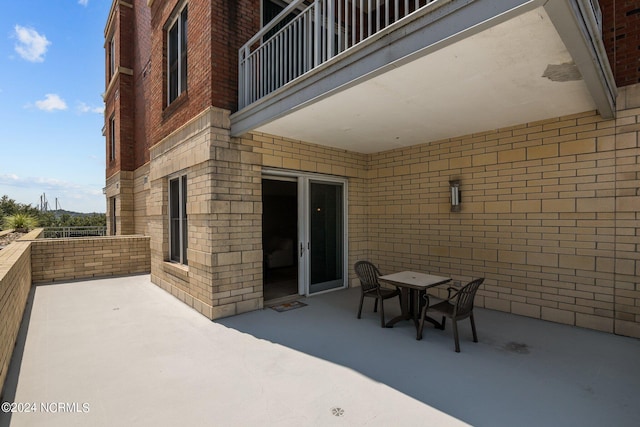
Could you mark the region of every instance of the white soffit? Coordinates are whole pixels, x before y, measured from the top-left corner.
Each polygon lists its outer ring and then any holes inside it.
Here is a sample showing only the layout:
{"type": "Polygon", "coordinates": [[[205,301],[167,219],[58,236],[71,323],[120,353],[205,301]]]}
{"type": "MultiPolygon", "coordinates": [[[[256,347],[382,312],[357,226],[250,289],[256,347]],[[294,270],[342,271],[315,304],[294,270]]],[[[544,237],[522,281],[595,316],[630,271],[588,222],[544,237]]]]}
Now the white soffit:
{"type": "Polygon", "coordinates": [[[544,9],[538,8],[406,64],[302,108],[256,129],[262,132],[363,153],[373,153],[400,147],[471,134],[564,115],[595,110],[595,104],[583,80],[555,81],[543,76],[548,66],[571,63],[572,59],[544,9]]]}

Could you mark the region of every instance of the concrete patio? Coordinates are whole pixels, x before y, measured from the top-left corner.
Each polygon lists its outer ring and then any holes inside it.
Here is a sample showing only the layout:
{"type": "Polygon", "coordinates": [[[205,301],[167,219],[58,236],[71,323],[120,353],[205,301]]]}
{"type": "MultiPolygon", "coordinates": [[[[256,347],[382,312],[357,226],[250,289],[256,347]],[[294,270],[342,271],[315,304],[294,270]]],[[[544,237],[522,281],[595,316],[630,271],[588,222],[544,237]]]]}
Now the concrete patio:
{"type": "MultiPolygon", "coordinates": [[[[15,413],[0,412],[0,426],[100,426],[129,425],[152,426],[236,425],[339,426],[372,425],[581,426],[640,426],[638,395],[640,388],[640,340],[479,309],[476,314],[480,343],[471,342],[469,322],[461,322],[461,354],[454,353],[451,327],[444,331],[426,328],[423,341],[415,341],[415,328],[406,321],[391,329],[382,329],[369,301],[361,320],[355,319],[360,289],[340,291],[303,299],[308,306],[281,313],[268,309],[211,322],[154,285],[147,275],[37,286],[33,288],[1,401],[14,403],[15,413]]],[[[389,302],[387,309],[388,318],[400,312],[396,301],[389,302]]]]}

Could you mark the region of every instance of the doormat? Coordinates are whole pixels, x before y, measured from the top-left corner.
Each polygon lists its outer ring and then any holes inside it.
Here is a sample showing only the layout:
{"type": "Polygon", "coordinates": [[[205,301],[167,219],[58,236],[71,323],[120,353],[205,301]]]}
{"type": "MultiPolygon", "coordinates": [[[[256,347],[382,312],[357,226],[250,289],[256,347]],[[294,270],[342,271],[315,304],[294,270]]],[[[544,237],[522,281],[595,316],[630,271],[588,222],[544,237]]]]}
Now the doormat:
{"type": "Polygon", "coordinates": [[[274,310],[278,312],[283,312],[295,309],[308,305],[299,301],[292,301],[294,302],[285,303],[277,305],[270,307],[274,310]]]}

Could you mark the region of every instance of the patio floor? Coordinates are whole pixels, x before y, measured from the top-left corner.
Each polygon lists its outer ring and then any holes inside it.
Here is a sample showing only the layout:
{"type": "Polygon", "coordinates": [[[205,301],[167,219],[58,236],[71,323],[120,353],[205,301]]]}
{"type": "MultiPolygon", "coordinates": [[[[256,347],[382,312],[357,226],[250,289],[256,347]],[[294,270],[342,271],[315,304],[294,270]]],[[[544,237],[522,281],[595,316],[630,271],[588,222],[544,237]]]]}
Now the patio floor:
{"type": "MultiPolygon", "coordinates": [[[[403,321],[391,329],[382,329],[369,301],[361,320],[355,319],[360,289],[340,291],[302,299],[308,306],[282,313],[267,309],[211,322],[151,283],[147,275],[34,287],[1,400],[16,403],[14,413],[0,413],[0,426],[101,426],[124,425],[157,426],[236,425],[321,426],[393,425],[560,426],[640,426],[638,395],[640,388],[640,340],[633,339],[486,310],[476,309],[479,343],[472,343],[469,322],[461,322],[461,354],[454,353],[451,327],[444,332],[425,327],[424,340],[416,341],[412,324],[403,321]]],[[[388,318],[400,312],[396,301],[388,303],[388,318]]]]}

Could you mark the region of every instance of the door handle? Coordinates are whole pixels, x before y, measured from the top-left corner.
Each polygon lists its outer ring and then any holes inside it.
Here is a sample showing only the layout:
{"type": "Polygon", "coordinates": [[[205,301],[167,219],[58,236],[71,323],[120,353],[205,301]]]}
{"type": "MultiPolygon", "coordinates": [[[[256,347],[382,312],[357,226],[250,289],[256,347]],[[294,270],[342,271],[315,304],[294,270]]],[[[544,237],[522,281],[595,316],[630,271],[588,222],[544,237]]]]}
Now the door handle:
{"type": "Polygon", "coordinates": [[[300,242],[300,257],[304,256],[303,255],[304,250],[304,246],[302,242],[300,242]]]}

